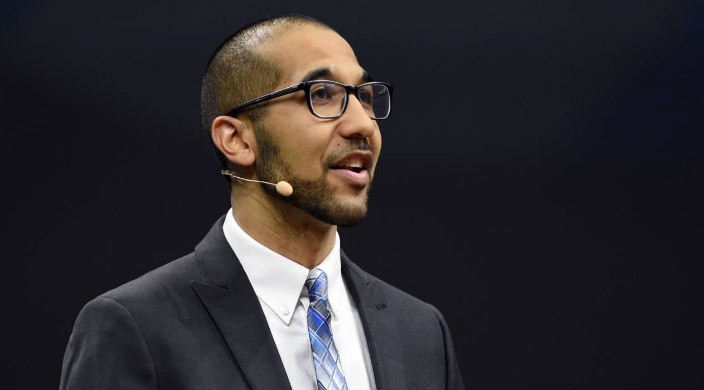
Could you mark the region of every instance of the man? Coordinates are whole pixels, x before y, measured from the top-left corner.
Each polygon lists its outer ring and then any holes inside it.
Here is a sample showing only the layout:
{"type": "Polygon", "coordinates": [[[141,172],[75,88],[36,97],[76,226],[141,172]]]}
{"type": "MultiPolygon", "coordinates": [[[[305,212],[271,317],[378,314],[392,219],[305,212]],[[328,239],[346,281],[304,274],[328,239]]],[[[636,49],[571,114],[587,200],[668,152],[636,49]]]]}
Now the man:
{"type": "Polygon", "coordinates": [[[78,317],[64,359],[61,388],[136,388],[400,389],[463,388],[448,328],[438,310],[388,285],[361,270],[341,251],[336,225],[357,225],[366,213],[367,197],[381,148],[381,136],[377,122],[390,114],[391,85],[371,81],[345,40],[322,22],[303,16],[285,16],[257,22],[238,31],[219,47],[209,63],[203,82],[202,109],[204,123],[231,182],[232,209],[216,223],[194,252],[88,302],[78,317]]]}

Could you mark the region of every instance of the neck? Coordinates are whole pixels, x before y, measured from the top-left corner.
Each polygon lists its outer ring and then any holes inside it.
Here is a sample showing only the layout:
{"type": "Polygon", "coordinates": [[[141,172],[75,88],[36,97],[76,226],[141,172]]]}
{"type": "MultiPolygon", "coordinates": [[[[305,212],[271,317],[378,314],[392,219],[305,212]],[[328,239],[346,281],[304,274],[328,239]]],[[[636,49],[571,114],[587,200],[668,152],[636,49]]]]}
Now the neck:
{"type": "Polygon", "coordinates": [[[244,231],[258,242],[275,252],[309,269],[313,268],[320,264],[330,252],[334,246],[337,227],[323,222],[273,196],[270,196],[254,186],[245,185],[247,189],[241,188],[233,190],[231,199],[233,210],[233,215],[238,224],[244,231]]]}

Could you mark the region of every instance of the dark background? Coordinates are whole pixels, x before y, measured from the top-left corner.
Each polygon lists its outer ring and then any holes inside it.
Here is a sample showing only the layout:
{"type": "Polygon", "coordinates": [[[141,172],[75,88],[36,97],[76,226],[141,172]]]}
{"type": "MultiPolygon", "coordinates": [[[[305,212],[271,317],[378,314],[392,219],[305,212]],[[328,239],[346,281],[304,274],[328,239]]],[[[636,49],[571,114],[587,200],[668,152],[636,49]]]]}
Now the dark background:
{"type": "Polygon", "coordinates": [[[354,260],[373,274],[439,307],[450,323],[467,387],[653,387],[704,386],[702,205],[704,57],[704,2],[582,1],[510,1],[354,2],[318,1],[292,6],[290,2],[178,1],[79,1],[4,2],[0,19],[3,242],[1,307],[0,387],[58,387],[63,352],[79,309],[91,298],[189,252],[229,205],[223,179],[199,122],[199,94],[201,73],[213,49],[236,28],[259,17],[294,11],[316,16],[339,30],[355,49],[361,64],[377,78],[395,85],[394,114],[381,127],[385,142],[367,218],[360,227],[341,229],[343,247],[354,260]]]}

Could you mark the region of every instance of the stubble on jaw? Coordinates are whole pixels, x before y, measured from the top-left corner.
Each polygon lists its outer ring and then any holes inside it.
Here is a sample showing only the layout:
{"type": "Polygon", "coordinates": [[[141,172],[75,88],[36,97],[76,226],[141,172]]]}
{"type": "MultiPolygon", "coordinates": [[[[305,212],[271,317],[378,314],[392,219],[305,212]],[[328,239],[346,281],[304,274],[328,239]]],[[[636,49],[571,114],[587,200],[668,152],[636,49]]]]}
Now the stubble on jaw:
{"type": "Polygon", "coordinates": [[[339,151],[326,157],[325,161],[321,162],[323,170],[319,178],[312,180],[302,178],[294,174],[289,163],[281,158],[280,149],[271,136],[260,123],[254,126],[259,152],[259,157],[255,163],[255,172],[259,180],[262,180],[275,183],[282,180],[289,182],[295,190],[290,197],[281,197],[271,185],[264,185],[266,191],[273,196],[277,196],[301,210],[326,223],[339,226],[357,226],[366,215],[368,197],[372,182],[371,178],[364,192],[362,205],[347,206],[334,199],[334,189],[328,184],[326,177],[328,164],[353,151],[362,150],[371,150],[367,141],[362,139],[353,139],[339,151]]]}

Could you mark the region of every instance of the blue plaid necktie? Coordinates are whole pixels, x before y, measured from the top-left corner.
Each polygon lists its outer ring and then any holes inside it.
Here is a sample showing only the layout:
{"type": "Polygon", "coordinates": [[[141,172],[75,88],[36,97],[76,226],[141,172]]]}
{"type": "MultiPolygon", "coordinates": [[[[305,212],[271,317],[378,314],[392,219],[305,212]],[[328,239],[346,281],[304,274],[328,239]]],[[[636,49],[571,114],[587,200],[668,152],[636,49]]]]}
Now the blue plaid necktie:
{"type": "Polygon", "coordinates": [[[335,345],[329,323],[331,315],[327,305],[327,277],[324,271],[317,269],[311,269],[305,284],[308,290],[310,303],[307,314],[308,326],[308,332],[313,355],[318,390],[347,390],[347,384],[343,374],[339,355],[335,345]]]}

